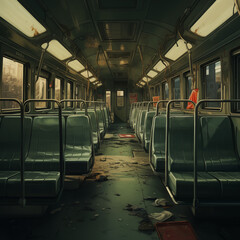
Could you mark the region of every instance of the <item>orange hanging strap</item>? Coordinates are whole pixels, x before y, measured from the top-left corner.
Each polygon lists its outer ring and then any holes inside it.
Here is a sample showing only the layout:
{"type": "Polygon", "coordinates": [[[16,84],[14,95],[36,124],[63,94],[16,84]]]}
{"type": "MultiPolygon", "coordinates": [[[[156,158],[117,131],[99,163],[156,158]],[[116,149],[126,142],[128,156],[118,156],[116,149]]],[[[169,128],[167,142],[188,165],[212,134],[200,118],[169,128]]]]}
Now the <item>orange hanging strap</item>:
{"type": "MultiPolygon", "coordinates": [[[[189,98],[189,100],[194,101],[192,102],[197,103],[198,91],[198,89],[193,89],[189,98]]],[[[187,109],[194,109],[194,105],[190,102],[188,102],[187,109]]]]}

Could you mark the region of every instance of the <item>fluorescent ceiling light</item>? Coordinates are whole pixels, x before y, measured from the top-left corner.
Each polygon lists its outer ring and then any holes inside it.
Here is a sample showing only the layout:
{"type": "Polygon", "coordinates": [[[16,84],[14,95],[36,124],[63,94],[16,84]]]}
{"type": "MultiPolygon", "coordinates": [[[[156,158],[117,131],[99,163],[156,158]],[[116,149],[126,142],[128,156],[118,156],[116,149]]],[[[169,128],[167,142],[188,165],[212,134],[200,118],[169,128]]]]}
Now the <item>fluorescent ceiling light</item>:
{"type": "Polygon", "coordinates": [[[142,81],[147,82],[148,80],[148,78],[147,77],[143,77],[142,80],[142,81]]]}
{"type": "Polygon", "coordinates": [[[142,81],[140,81],[139,84],[143,86],[146,85],[146,82],[142,81]]]}
{"type": "Polygon", "coordinates": [[[97,86],[98,87],[102,86],[102,83],[98,83],[97,86]]]}
{"type": "Polygon", "coordinates": [[[82,72],[81,71],[81,75],[85,77],[85,78],[89,78],[93,76],[93,75],[90,71],[86,70],[82,72]]]}
{"type": "MultiPolygon", "coordinates": [[[[49,42],[49,45],[47,49],[48,52],[60,60],[64,60],[71,57],[72,55],[63,45],[56,40],[54,39],[49,42]]],[[[41,46],[44,50],[47,46],[47,43],[45,43],[41,46]]]]}
{"type": "Polygon", "coordinates": [[[4,19],[5,20],[24,34],[29,37],[34,37],[45,32],[46,32],[46,30],[29,12],[16,0],[0,0],[0,17],[4,19]]]}
{"type": "MultiPolygon", "coordinates": [[[[176,44],[174,44],[172,48],[165,54],[165,57],[170,59],[174,61],[176,60],[185,53],[187,52],[187,50],[186,45],[184,40],[180,39],[179,39],[176,44]]],[[[193,46],[189,43],[187,43],[189,49],[193,48],[191,47],[193,46]]]]}
{"type": "Polygon", "coordinates": [[[92,82],[96,82],[94,81],[98,80],[94,77],[93,77],[89,79],[91,83],[92,82]]]}
{"type": "Polygon", "coordinates": [[[68,66],[72,68],[73,69],[78,72],[83,70],[84,68],[84,67],[78,60],[75,60],[68,62],[68,66]]]}
{"type": "Polygon", "coordinates": [[[92,83],[95,85],[99,83],[101,82],[97,81],[92,83]]]}
{"type": "Polygon", "coordinates": [[[235,13],[237,12],[236,6],[235,8],[234,5],[234,0],[216,0],[209,8],[197,21],[190,29],[192,32],[200,36],[205,37],[221,25],[235,13]]]}
{"type": "MultiPolygon", "coordinates": [[[[147,74],[149,77],[154,78],[158,73],[152,70],[150,70],[147,74]]],[[[147,80],[150,81],[150,80],[151,79],[147,80]]]]}
{"type": "Polygon", "coordinates": [[[163,64],[164,63],[160,60],[153,68],[155,70],[159,72],[160,72],[166,68],[165,64],[168,65],[167,63],[163,64]]]}

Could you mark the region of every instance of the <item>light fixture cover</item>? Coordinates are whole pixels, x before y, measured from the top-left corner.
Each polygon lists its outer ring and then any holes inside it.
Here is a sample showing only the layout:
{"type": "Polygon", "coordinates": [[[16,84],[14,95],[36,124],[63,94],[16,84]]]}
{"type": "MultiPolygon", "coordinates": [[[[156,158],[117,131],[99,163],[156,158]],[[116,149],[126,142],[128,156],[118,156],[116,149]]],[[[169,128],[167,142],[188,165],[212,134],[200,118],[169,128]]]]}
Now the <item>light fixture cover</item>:
{"type": "MultiPolygon", "coordinates": [[[[49,42],[49,45],[47,49],[48,52],[60,60],[64,60],[71,57],[72,55],[60,42],[54,39],[49,42]]],[[[47,43],[45,43],[41,46],[44,50],[47,46],[47,43]]]]}
{"type": "Polygon", "coordinates": [[[164,63],[160,60],[153,68],[155,70],[159,72],[160,72],[166,68],[165,64],[168,65],[167,63],[163,64],[164,63]]]}
{"type": "Polygon", "coordinates": [[[190,29],[192,32],[200,36],[205,37],[208,35],[221,25],[235,13],[237,12],[236,5],[234,8],[234,0],[216,0],[208,9],[196,22],[190,29]]]}
{"type": "Polygon", "coordinates": [[[91,83],[92,82],[96,82],[94,81],[98,80],[94,77],[93,77],[89,79],[91,83]]]}
{"type": "Polygon", "coordinates": [[[82,72],[81,71],[81,75],[85,77],[85,78],[89,78],[93,76],[93,75],[90,71],[86,70],[82,72]]]}
{"type": "Polygon", "coordinates": [[[73,69],[78,72],[83,70],[84,68],[84,67],[78,60],[75,60],[68,62],[68,66],[72,68],[73,69]]]}
{"type": "MultiPolygon", "coordinates": [[[[176,44],[174,44],[170,50],[165,54],[165,57],[174,61],[178,59],[180,57],[187,52],[187,50],[186,45],[184,40],[180,39],[179,39],[176,44]]],[[[188,48],[191,49],[192,47],[193,46],[189,43],[187,43],[188,48]]]]}
{"type": "Polygon", "coordinates": [[[46,31],[45,27],[42,26],[25,8],[16,0],[0,0],[0,17],[7,21],[10,24],[27,36],[30,37],[34,37],[46,31]]]}
{"type": "MultiPolygon", "coordinates": [[[[147,74],[150,78],[154,78],[158,73],[152,70],[150,70],[147,74]]],[[[151,79],[147,80],[150,81],[150,80],[151,79]]]]}

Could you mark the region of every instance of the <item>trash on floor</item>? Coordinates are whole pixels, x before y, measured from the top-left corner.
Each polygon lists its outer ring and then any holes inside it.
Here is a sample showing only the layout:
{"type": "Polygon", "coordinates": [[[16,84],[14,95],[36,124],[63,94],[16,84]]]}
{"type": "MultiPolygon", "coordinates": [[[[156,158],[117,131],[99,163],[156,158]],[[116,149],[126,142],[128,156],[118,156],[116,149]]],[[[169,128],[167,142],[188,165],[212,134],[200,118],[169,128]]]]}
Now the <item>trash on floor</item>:
{"type": "Polygon", "coordinates": [[[108,180],[108,176],[106,175],[97,175],[96,177],[96,181],[101,182],[107,181],[108,180]]]}
{"type": "Polygon", "coordinates": [[[155,229],[153,224],[149,219],[145,219],[141,221],[138,228],[139,231],[144,231],[151,232],[155,231],[155,229]]]}
{"type": "Polygon", "coordinates": [[[169,206],[169,203],[166,199],[162,198],[158,198],[160,199],[156,199],[153,204],[154,206],[159,207],[164,207],[169,206]]]}
{"type": "Polygon", "coordinates": [[[137,206],[136,206],[129,204],[123,209],[126,210],[130,212],[129,215],[133,216],[137,216],[142,218],[146,218],[148,215],[146,210],[137,206]]]}
{"type": "Polygon", "coordinates": [[[173,217],[173,213],[169,211],[165,211],[167,210],[164,211],[160,213],[152,213],[148,215],[149,218],[158,222],[163,222],[167,220],[168,220],[173,217]]]}

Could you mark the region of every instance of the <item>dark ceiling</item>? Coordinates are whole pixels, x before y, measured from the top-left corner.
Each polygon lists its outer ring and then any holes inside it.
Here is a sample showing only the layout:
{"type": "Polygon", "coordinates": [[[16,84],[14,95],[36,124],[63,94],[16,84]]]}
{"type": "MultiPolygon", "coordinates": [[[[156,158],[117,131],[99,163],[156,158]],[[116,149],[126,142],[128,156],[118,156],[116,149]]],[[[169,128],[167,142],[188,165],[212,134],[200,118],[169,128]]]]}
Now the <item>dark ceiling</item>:
{"type": "Polygon", "coordinates": [[[192,23],[215,1],[213,0],[206,0],[202,1],[192,0],[173,0],[169,1],[157,0],[38,0],[34,1],[26,0],[21,0],[20,2],[49,30],[38,40],[41,42],[56,38],[75,53],[75,56],[79,58],[92,69],[95,75],[104,82],[127,79],[136,82],[142,77],[142,73],[148,71],[159,59],[160,55],[164,54],[178,38],[177,31],[180,31],[193,45],[199,38],[188,31],[192,23]]]}

